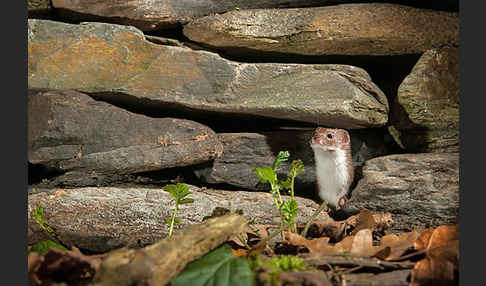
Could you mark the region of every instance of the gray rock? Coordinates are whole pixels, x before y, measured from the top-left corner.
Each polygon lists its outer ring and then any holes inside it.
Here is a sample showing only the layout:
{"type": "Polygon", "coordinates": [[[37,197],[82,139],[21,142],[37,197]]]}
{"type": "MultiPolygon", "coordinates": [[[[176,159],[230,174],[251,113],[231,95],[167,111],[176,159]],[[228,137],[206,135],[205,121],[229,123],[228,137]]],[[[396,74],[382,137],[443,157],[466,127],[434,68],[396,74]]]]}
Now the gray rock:
{"type": "Polygon", "coordinates": [[[98,174],[126,174],[202,163],[218,157],[222,152],[222,146],[214,132],[209,128],[193,121],[169,118],[154,118],[132,113],[104,102],[97,101],[85,94],[73,91],[41,91],[29,90],[28,103],[28,159],[30,163],[40,164],[68,172],[98,174]]]}
{"type": "Polygon", "coordinates": [[[52,9],[51,1],[49,0],[28,0],[28,12],[35,12],[46,11],[52,9]]]}
{"type": "Polygon", "coordinates": [[[50,19],[54,18],[54,10],[53,8],[50,0],[28,0],[28,4],[27,8],[28,14],[28,18],[35,18],[50,19]]]}
{"type": "Polygon", "coordinates": [[[388,103],[385,96],[362,68],[342,65],[265,64],[247,64],[228,61],[213,53],[191,50],[186,48],[157,45],[146,40],[141,32],[132,27],[98,23],[75,25],[49,21],[29,20],[28,41],[29,54],[28,65],[28,84],[30,88],[72,89],[97,95],[111,101],[126,100],[132,104],[143,103],[157,109],[170,108],[174,109],[252,115],[319,123],[323,125],[346,128],[382,127],[388,120],[388,103]]]}
{"type": "Polygon", "coordinates": [[[237,54],[244,50],[315,56],[332,55],[371,55],[375,56],[392,55],[418,54],[435,47],[446,44],[459,44],[459,20],[458,13],[419,9],[401,5],[380,3],[362,3],[360,4],[345,4],[322,7],[287,9],[262,9],[235,11],[203,17],[195,20],[184,26],[184,35],[193,41],[222,50],[227,54],[237,54]]]}
{"type": "Polygon", "coordinates": [[[459,53],[458,48],[448,47],[426,51],[416,64],[409,75],[402,82],[398,90],[398,94],[391,111],[391,118],[394,126],[398,132],[397,139],[409,152],[459,152],[459,53]]]}
{"type": "MultiPolygon", "coordinates": [[[[150,244],[164,237],[168,230],[164,218],[170,216],[174,207],[169,194],[161,189],[123,188],[115,188],[111,187],[97,188],[88,187],[72,189],[52,189],[39,192],[33,190],[28,197],[28,245],[48,238],[33,218],[32,213],[37,206],[43,206],[43,217],[48,225],[52,227],[61,241],[67,245],[75,245],[80,248],[92,251],[102,252],[128,245],[133,246],[150,244]]],[[[194,203],[181,205],[177,215],[182,222],[176,226],[176,230],[191,224],[200,223],[204,216],[210,216],[215,207],[223,207],[234,211],[240,209],[249,221],[253,219],[258,224],[280,224],[280,219],[274,206],[272,196],[268,193],[218,190],[212,189],[200,189],[193,186],[189,186],[194,203]]],[[[319,206],[311,200],[296,197],[300,212],[296,221],[304,222],[319,206]]],[[[326,221],[331,219],[323,212],[318,219],[326,221]]]]}
{"type": "MultiPolygon", "coordinates": [[[[218,139],[223,145],[223,152],[222,156],[208,163],[195,167],[194,173],[202,180],[211,184],[224,183],[252,190],[268,190],[270,186],[259,181],[252,169],[266,167],[271,165],[279,151],[289,151],[290,155],[288,162],[283,162],[280,166],[279,176],[284,180],[289,169],[289,165],[292,160],[301,159],[304,164],[305,172],[296,177],[295,184],[295,192],[312,196],[315,190],[314,186],[316,181],[313,152],[308,143],[314,130],[288,130],[282,131],[255,133],[218,133],[218,139]]],[[[367,160],[379,156],[388,155],[395,151],[392,144],[387,144],[382,131],[370,130],[350,130],[353,160],[355,167],[360,166],[367,160]]]]}
{"type": "MultiPolygon", "coordinates": [[[[102,22],[107,22],[116,23],[134,26],[144,31],[149,31],[174,28],[181,24],[186,24],[192,20],[203,16],[237,10],[252,9],[257,9],[303,7],[318,6],[350,2],[360,2],[357,0],[182,0],[175,1],[165,0],[142,0],[126,1],[104,0],[86,0],[82,1],[72,0],[52,0],[52,4],[58,11],[59,17],[70,22],[75,20],[80,21],[89,21],[96,20],[102,22]]],[[[449,5],[441,3],[448,1],[441,1],[428,6],[442,8],[449,5]]],[[[419,1],[415,1],[414,5],[424,5],[419,1]]],[[[406,4],[410,4],[410,1],[402,0],[406,4]]],[[[29,8],[30,4],[34,0],[29,0],[29,8]]],[[[50,2],[46,0],[43,2],[50,2]]]]}
{"type": "Polygon", "coordinates": [[[345,207],[348,211],[358,211],[362,209],[367,209],[374,212],[391,212],[394,223],[390,230],[395,231],[402,231],[428,227],[436,227],[442,224],[453,224],[458,222],[459,200],[459,153],[424,153],[422,154],[408,154],[392,155],[376,158],[366,161],[363,170],[363,177],[358,183],[345,207]]]}

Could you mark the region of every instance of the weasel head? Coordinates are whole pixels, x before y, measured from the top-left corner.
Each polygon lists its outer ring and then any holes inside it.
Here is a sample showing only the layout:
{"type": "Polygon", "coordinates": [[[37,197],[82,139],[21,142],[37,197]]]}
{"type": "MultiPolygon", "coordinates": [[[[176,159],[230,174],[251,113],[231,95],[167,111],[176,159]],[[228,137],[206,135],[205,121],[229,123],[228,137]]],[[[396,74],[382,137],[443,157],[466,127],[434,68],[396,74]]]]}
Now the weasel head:
{"type": "Polygon", "coordinates": [[[318,127],[315,131],[313,135],[310,140],[310,146],[316,151],[320,150],[326,152],[333,152],[337,150],[348,150],[350,147],[350,137],[347,131],[343,129],[334,129],[328,128],[318,127]]]}

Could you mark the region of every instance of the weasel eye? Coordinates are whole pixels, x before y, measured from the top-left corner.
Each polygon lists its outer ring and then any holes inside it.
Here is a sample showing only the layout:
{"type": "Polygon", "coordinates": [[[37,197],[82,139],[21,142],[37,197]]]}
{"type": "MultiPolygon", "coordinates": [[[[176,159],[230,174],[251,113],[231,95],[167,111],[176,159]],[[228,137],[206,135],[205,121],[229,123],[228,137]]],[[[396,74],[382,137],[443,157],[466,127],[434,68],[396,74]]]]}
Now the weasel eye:
{"type": "Polygon", "coordinates": [[[333,137],[333,135],[331,134],[327,134],[327,138],[332,139],[333,137]]]}

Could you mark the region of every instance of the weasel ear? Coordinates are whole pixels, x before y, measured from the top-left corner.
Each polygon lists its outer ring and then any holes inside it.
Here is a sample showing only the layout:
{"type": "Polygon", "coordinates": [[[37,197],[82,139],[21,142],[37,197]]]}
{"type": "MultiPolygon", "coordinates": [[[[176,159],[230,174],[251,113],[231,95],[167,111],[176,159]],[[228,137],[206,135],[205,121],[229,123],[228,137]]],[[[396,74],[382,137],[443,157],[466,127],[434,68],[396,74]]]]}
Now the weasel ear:
{"type": "Polygon", "coordinates": [[[341,138],[342,136],[342,142],[344,143],[348,143],[350,142],[350,138],[349,133],[345,130],[343,130],[342,134],[341,138]]]}

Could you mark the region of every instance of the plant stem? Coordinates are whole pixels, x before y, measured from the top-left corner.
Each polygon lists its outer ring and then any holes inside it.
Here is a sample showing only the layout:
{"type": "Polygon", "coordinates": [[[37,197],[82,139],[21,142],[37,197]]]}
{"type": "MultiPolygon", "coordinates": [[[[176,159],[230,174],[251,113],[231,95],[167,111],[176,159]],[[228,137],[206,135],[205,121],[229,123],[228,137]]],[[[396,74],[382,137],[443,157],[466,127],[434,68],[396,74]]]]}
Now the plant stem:
{"type": "Polygon", "coordinates": [[[240,234],[236,234],[236,236],[240,242],[244,245],[247,250],[251,249],[250,248],[250,247],[240,234]]]}
{"type": "MultiPolygon", "coordinates": [[[[294,200],[294,181],[295,177],[292,177],[291,182],[291,199],[294,200]]],[[[291,227],[291,231],[294,233],[298,232],[297,231],[297,227],[295,222],[294,222],[291,227]]]]}
{"type": "Polygon", "coordinates": [[[269,240],[271,239],[280,233],[282,233],[282,238],[283,236],[283,226],[281,223],[281,228],[271,233],[266,237],[260,241],[249,250],[249,252],[250,252],[254,250],[258,249],[269,240]]]}
{"type": "Polygon", "coordinates": [[[304,229],[301,233],[300,235],[304,237],[305,237],[312,221],[316,219],[316,218],[320,213],[327,205],[327,201],[324,200],[320,206],[313,214],[309,219],[304,229]]]}
{"type": "Polygon", "coordinates": [[[294,181],[295,177],[292,177],[291,182],[291,199],[294,200],[294,181]]]}
{"type": "Polygon", "coordinates": [[[178,204],[176,201],[176,205],[171,219],[170,227],[168,235],[168,237],[171,237],[173,230],[174,223],[175,221],[176,215],[178,208],[178,204]]]}

